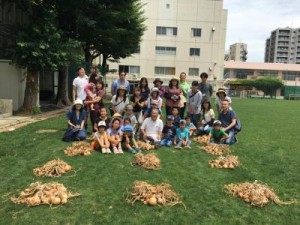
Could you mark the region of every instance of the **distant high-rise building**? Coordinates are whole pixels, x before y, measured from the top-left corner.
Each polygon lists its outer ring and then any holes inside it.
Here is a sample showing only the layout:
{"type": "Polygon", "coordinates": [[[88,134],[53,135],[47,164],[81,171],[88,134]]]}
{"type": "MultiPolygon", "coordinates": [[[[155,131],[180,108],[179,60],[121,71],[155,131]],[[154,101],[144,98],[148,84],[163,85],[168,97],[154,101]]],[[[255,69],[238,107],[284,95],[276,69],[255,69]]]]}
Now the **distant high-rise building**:
{"type": "MultiPolygon", "coordinates": [[[[225,43],[225,39],[227,23],[227,11],[223,7],[223,0],[174,0],[143,0],[140,2],[145,3],[144,10],[146,19],[145,24],[147,28],[140,44],[140,48],[131,56],[121,60],[117,63],[109,63],[109,68],[119,72],[126,71],[129,75],[138,78],[145,76],[152,81],[155,77],[159,77],[165,80],[169,80],[174,75],[178,76],[182,72],[186,72],[188,81],[192,81],[195,77],[199,77],[199,73],[206,72],[209,76],[209,80],[221,80],[223,75],[225,43]]],[[[113,76],[107,76],[108,78],[113,76]]]]}
{"type": "Polygon", "coordinates": [[[247,44],[243,43],[236,43],[231,45],[230,44],[229,59],[229,60],[238,61],[240,61],[245,62],[247,59],[247,53],[248,55],[247,48],[247,44]]]}
{"type": "Polygon", "coordinates": [[[271,37],[266,40],[265,53],[265,62],[274,63],[283,63],[300,64],[300,28],[295,28],[295,29],[287,27],[288,28],[279,28],[271,32],[271,37]]]}

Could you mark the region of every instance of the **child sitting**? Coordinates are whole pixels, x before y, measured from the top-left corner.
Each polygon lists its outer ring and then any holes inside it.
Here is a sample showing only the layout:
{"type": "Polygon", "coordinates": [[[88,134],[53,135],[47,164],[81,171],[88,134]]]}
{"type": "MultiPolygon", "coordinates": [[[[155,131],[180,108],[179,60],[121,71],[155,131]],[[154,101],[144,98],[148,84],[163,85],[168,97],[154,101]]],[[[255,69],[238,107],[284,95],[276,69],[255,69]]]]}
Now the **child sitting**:
{"type": "Polygon", "coordinates": [[[191,122],[191,118],[187,116],[186,118],[185,116],[186,126],[186,127],[189,131],[189,135],[192,136],[195,134],[193,133],[197,131],[197,130],[196,126],[191,122]]]}
{"type": "Polygon", "coordinates": [[[173,107],[171,113],[172,111],[172,115],[174,119],[173,121],[174,127],[175,125],[178,129],[179,126],[179,122],[180,124],[181,119],[179,115],[179,108],[177,107],[173,107]]]}
{"type": "Polygon", "coordinates": [[[223,144],[225,143],[225,140],[229,138],[229,136],[221,127],[221,121],[217,120],[213,122],[213,127],[210,131],[209,136],[208,134],[208,139],[210,143],[223,144]]]}
{"type": "Polygon", "coordinates": [[[167,116],[166,124],[164,125],[162,133],[162,139],[160,143],[161,146],[165,146],[170,147],[173,145],[175,134],[176,136],[176,128],[173,124],[173,116],[169,115],[170,116],[167,116]]]}
{"type": "Polygon", "coordinates": [[[98,130],[94,135],[94,144],[95,148],[101,148],[103,154],[104,153],[111,153],[110,148],[109,150],[110,145],[106,131],[106,123],[104,121],[100,121],[98,124],[98,130]]]}
{"type": "Polygon", "coordinates": [[[186,148],[190,149],[191,140],[190,142],[189,137],[189,132],[187,128],[185,127],[186,125],[186,121],[184,120],[180,120],[179,127],[176,131],[176,135],[174,143],[175,145],[177,141],[177,146],[176,144],[175,148],[180,149],[182,149],[182,146],[186,148]]]}
{"type": "Polygon", "coordinates": [[[131,125],[127,125],[122,128],[123,135],[122,133],[122,141],[121,139],[122,146],[124,150],[128,150],[129,152],[134,154],[137,153],[141,152],[141,151],[134,137],[133,133],[133,129],[131,125]]]}
{"type": "Polygon", "coordinates": [[[112,119],[110,128],[107,130],[108,138],[109,141],[111,145],[112,149],[115,155],[116,154],[123,154],[123,152],[121,144],[121,139],[122,133],[120,127],[121,129],[121,120],[118,118],[116,117],[112,119]]]}
{"type": "MultiPolygon", "coordinates": [[[[133,106],[131,105],[127,105],[126,108],[124,118],[128,118],[130,119],[130,125],[132,126],[134,134],[136,131],[138,122],[136,117],[133,112],[133,106]]],[[[125,123],[125,119],[124,120],[125,123]]]]}

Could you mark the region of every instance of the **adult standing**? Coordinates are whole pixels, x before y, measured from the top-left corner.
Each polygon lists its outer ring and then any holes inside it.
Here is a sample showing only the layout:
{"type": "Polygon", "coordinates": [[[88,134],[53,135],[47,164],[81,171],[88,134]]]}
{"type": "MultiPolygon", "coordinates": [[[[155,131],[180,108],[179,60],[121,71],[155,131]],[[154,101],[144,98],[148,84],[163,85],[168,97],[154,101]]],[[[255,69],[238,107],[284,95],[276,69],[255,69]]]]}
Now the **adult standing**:
{"type": "Polygon", "coordinates": [[[221,121],[223,130],[230,136],[228,137],[230,138],[226,139],[226,144],[230,144],[230,145],[235,143],[235,128],[237,120],[237,118],[236,114],[232,109],[231,111],[229,101],[224,99],[222,102],[222,110],[219,115],[219,118],[217,118],[221,121]]]}
{"type": "Polygon", "coordinates": [[[126,89],[128,94],[129,92],[130,94],[130,85],[128,81],[126,79],[126,72],[124,72],[122,71],[119,75],[119,79],[114,80],[111,86],[111,92],[112,96],[115,95],[116,95],[117,91],[120,86],[124,86],[126,89]]]}
{"type": "Polygon", "coordinates": [[[100,80],[99,75],[97,72],[97,67],[94,65],[93,64],[90,68],[89,81],[90,82],[94,83],[96,86],[97,81],[98,81],[100,80]]]}
{"type": "Polygon", "coordinates": [[[163,128],[163,122],[162,120],[158,118],[159,114],[158,109],[152,109],[151,113],[151,117],[145,119],[141,127],[141,133],[142,135],[144,140],[149,141],[153,144],[157,145],[158,144],[160,143],[161,139],[162,132],[163,128]]]}
{"type": "Polygon", "coordinates": [[[181,98],[180,96],[182,93],[181,89],[179,87],[179,80],[175,78],[172,78],[169,83],[169,86],[165,93],[166,103],[166,113],[167,115],[171,115],[173,113],[171,112],[173,107],[179,107],[181,98]]]}
{"type": "Polygon", "coordinates": [[[154,82],[153,80],[154,87],[155,87],[159,90],[159,94],[161,98],[164,98],[166,90],[162,85],[163,83],[162,79],[158,78],[155,78],[154,82]]]}
{"type": "Polygon", "coordinates": [[[143,99],[148,99],[150,92],[149,86],[148,85],[148,81],[146,77],[142,77],[139,83],[139,86],[138,86],[140,89],[141,95],[143,99]]]}
{"type": "Polygon", "coordinates": [[[73,92],[72,90],[73,103],[74,103],[76,99],[81,99],[79,100],[85,101],[87,95],[84,89],[88,84],[88,80],[89,80],[88,76],[85,73],[85,69],[82,67],[78,67],[80,68],[77,68],[76,72],[78,76],[73,80],[73,92]]]}
{"type": "Polygon", "coordinates": [[[180,110],[180,117],[183,118],[184,118],[184,116],[186,108],[187,101],[186,97],[188,92],[189,92],[190,88],[190,86],[186,81],[186,73],[184,72],[183,71],[180,75],[180,77],[179,86],[182,91],[183,100],[182,98],[181,100],[183,104],[183,106],[180,110]]]}
{"type": "Polygon", "coordinates": [[[212,97],[213,90],[212,85],[207,82],[208,76],[208,74],[204,72],[200,74],[201,82],[198,87],[202,94],[202,101],[206,99],[210,101],[211,95],[212,97]]]}
{"type": "Polygon", "coordinates": [[[198,127],[197,125],[200,119],[201,107],[202,97],[202,93],[198,89],[199,84],[198,81],[193,81],[192,84],[191,89],[187,94],[187,110],[193,124],[198,127]]]}

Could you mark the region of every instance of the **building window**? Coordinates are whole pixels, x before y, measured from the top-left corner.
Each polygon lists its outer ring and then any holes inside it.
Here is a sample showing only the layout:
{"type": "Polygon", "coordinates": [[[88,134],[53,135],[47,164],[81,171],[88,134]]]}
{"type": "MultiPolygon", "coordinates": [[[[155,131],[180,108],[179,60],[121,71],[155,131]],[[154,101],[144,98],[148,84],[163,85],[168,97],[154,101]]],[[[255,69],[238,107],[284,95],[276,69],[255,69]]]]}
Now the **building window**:
{"type": "Polygon", "coordinates": [[[173,75],[177,74],[175,72],[175,67],[155,67],[155,74],[164,75],[173,75]]]}
{"type": "Polygon", "coordinates": [[[177,27],[165,27],[157,26],[156,29],[156,33],[157,35],[172,36],[177,36],[177,27]]]}
{"type": "Polygon", "coordinates": [[[199,68],[189,68],[189,70],[188,75],[191,76],[199,76],[199,68]]]}
{"type": "Polygon", "coordinates": [[[190,56],[200,56],[200,48],[190,48],[190,56]]]}
{"type": "Polygon", "coordinates": [[[234,77],[238,79],[247,79],[247,76],[250,76],[254,74],[254,71],[252,70],[235,70],[234,73],[234,77]]]}
{"type": "Polygon", "coordinates": [[[123,72],[123,71],[130,74],[140,74],[140,66],[136,66],[124,65],[119,65],[119,72],[123,72]]]}
{"type": "Polygon", "coordinates": [[[260,76],[271,77],[278,77],[278,71],[263,70],[259,70],[261,71],[258,71],[258,75],[260,76]]]}
{"type": "Polygon", "coordinates": [[[191,29],[192,33],[192,36],[195,37],[201,37],[201,30],[202,32],[201,28],[193,28],[191,29]]]}
{"type": "Polygon", "coordinates": [[[296,79],[300,79],[300,72],[294,72],[284,71],[283,74],[283,80],[288,81],[296,81],[296,79]]]}
{"type": "Polygon", "coordinates": [[[168,47],[160,46],[156,46],[156,54],[172,55],[176,55],[176,47],[168,47]]]}

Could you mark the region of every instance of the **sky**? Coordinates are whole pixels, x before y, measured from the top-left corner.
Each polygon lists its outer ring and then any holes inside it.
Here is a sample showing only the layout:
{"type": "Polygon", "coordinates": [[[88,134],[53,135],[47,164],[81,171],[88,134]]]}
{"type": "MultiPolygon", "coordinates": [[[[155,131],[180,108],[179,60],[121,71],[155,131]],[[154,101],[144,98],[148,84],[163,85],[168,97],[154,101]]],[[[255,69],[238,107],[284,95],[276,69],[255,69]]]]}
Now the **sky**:
{"type": "Polygon", "coordinates": [[[248,62],[264,62],[264,57],[265,41],[274,29],[287,27],[300,28],[300,0],[224,0],[224,9],[228,9],[227,31],[226,40],[226,50],[228,50],[230,45],[237,42],[242,42],[248,44],[248,62]]]}

